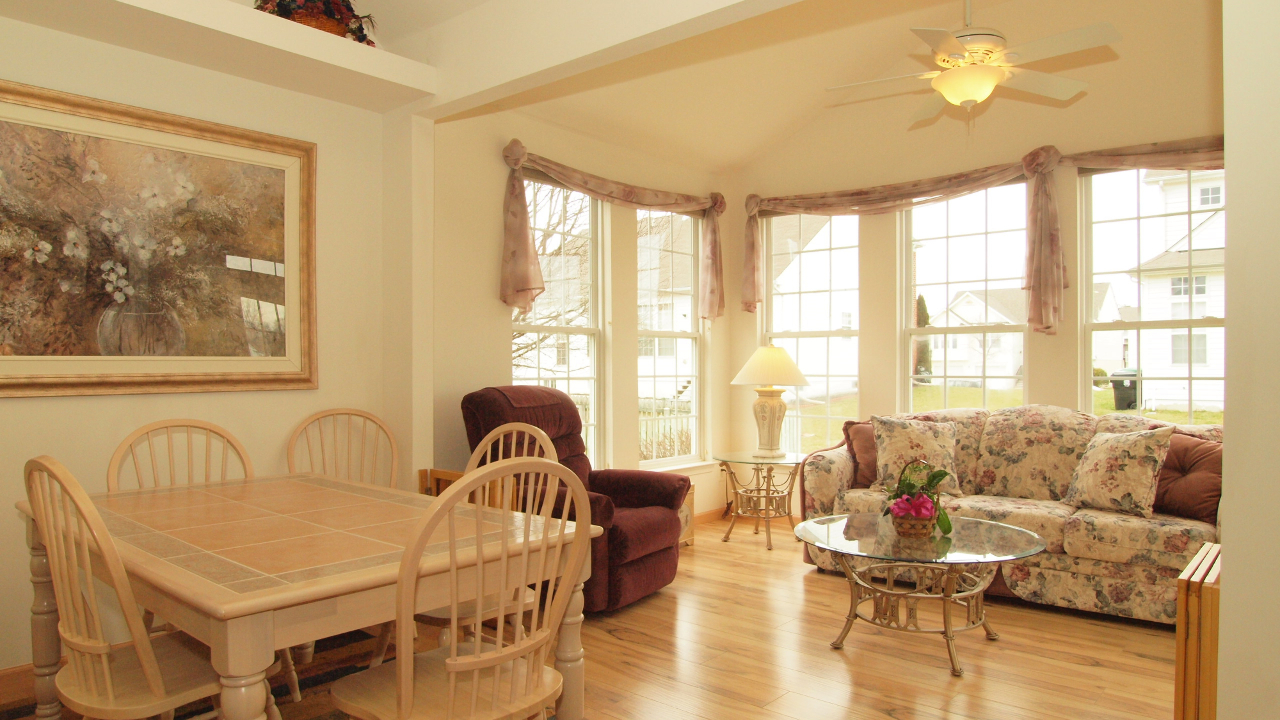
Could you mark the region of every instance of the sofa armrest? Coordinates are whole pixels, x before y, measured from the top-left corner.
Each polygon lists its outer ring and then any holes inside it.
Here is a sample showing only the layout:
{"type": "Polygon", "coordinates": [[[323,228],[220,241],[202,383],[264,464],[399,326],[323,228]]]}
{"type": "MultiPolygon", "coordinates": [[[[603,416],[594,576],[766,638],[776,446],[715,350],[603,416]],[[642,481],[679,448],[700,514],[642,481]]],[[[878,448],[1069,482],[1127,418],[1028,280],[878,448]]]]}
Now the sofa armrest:
{"type": "Polygon", "coordinates": [[[801,486],[803,515],[805,519],[833,515],[836,496],[839,492],[852,486],[854,470],[854,461],[846,445],[841,445],[811,453],[805,460],[802,466],[801,486]]]}
{"type": "Polygon", "coordinates": [[[592,470],[589,475],[589,485],[592,492],[607,495],[616,507],[631,508],[659,506],[678,511],[682,504],[690,486],[690,481],[687,476],[669,473],[635,470],[614,469],[592,470]]]}
{"type": "MultiPolygon", "coordinates": [[[[588,492],[588,498],[591,511],[591,523],[606,530],[612,527],[612,523],[614,511],[614,503],[608,496],[593,492],[588,492]]],[[[566,488],[562,487],[558,490],[556,501],[552,511],[558,514],[561,510],[568,492],[566,488]]],[[[568,519],[576,522],[576,505],[571,511],[568,519]]]]}

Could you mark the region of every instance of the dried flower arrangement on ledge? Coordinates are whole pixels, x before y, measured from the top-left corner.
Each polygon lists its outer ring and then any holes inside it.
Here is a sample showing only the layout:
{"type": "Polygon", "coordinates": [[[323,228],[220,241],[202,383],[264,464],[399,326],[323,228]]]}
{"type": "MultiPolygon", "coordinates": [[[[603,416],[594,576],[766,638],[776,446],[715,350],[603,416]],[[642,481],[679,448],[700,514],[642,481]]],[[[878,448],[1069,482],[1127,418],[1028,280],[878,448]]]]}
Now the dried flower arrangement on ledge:
{"type": "Polygon", "coordinates": [[[375,47],[374,41],[369,37],[368,32],[376,27],[372,15],[358,15],[349,0],[256,0],[255,8],[329,33],[350,38],[358,42],[375,47]]]}

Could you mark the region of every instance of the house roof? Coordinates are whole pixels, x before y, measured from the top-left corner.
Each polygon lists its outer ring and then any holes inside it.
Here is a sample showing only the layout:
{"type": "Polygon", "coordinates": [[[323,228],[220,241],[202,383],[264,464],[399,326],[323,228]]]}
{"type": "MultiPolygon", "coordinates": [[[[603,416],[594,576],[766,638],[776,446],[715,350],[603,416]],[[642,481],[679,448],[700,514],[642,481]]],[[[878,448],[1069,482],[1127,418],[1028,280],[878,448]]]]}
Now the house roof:
{"type": "Polygon", "coordinates": [[[947,312],[951,311],[965,296],[971,296],[986,304],[989,310],[998,313],[1013,324],[1022,324],[1027,322],[1028,317],[1026,292],[1019,288],[1002,288],[984,291],[968,290],[957,292],[948,306],[947,312]]]}
{"type": "MultiPolygon", "coordinates": [[[[1190,235],[1185,235],[1163,252],[1130,271],[1156,272],[1164,270],[1185,270],[1189,265],[1188,251],[1191,246],[1190,240],[1192,235],[1225,232],[1225,213],[1220,210],[1211,213],[1193,228],[1190,235]]],[[[1195,253],[1194,262],[1196,268],[1223,268],[1225,261],[1225,247],[1190,250],[1195,253]]]]}

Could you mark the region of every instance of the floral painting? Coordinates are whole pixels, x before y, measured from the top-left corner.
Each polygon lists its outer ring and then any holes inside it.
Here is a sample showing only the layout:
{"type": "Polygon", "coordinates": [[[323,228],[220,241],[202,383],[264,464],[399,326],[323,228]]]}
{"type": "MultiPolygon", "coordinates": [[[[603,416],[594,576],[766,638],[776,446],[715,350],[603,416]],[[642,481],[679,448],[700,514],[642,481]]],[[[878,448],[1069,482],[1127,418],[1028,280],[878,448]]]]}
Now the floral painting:
{"type": "Polygon", "coordinates": [[[285,356],[285,274],[298,271],[285,261],[286,173],[278,168],[9,121],[0,121],[0,318],[0,356],[173,356],[214,357],[285,356]]]}

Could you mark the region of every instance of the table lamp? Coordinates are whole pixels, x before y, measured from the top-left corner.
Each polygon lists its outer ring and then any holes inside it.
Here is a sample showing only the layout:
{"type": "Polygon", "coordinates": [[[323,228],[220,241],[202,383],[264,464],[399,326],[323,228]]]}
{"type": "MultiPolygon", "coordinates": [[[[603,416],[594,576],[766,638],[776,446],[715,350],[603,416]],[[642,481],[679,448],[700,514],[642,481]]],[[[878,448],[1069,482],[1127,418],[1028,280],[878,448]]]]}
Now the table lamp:
{"type": "Polygon", "coordinates": [[[776,386],[808,386],[808,382],[785,350],[768,344],[757,349],[731,383],[735,385],[760,385],[756,390],[758,396],[751,408],[757,424],[759,445],[753,456],[765,458],[777,458],[785,455],[780,446],[781,429],[786,410],[786,403],[780,398],[785,388],[776,386]]]}

